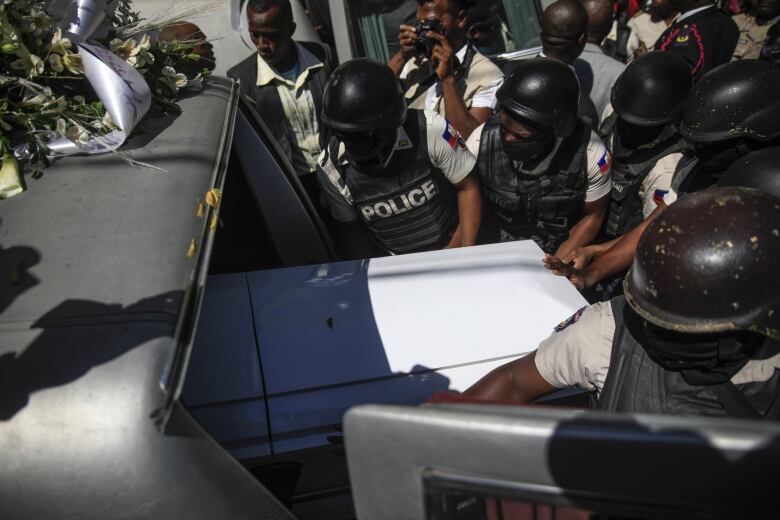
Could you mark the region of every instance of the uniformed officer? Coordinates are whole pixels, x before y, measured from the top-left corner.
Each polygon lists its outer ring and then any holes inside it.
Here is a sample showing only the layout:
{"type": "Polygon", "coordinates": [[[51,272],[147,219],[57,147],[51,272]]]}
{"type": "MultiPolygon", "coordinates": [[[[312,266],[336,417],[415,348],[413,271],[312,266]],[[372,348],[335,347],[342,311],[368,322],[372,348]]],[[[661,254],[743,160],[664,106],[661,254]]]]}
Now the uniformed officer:
{"type": "Polygon", "coordinates": [[[780,198],[780,145],[753,152],[745,156],[730,166],[724,173],[718,182],[718,186],[739,186],[755,188],[780,198]]]}
{"type": "Polygon", "coordinates": [[[684,150],[690,148],[687,142],[680,134],[678,128],[684,103],[693,84],[687,63],[678,55],[654,51],[640,57],[629,65],[616,82],[611,94],[611,102],[599,131],[613,157],[611,201],[605,229],[608,236],[615,237],[630,231],[652,212],[670,189],[673,174],[684,150]]]}
{"type": "Polygon", "coordinates": [[[736,161],[752,151],[777,145],[780,138],[780,68],[760,60],[742,60],[725,64],[708,73],[693,88],[684,108],[679,132],[694,145],[692,150],[684,152],[673,175],[672,186],[659,205],[640,225],[608,245],[593,245],[581,248],[557,261],[551,258],[545,265],[557,274],[567,276],[572,283],[580,289],[592,287],[598,282],[623,271],[630,266],[639,238],[651,220],[658,217],[666,206],[675,201],[679,194],[692,193],[714,185],[726,169],[736,161]]]}
{"type": "Polygon", "coordinates": [[[326,84],[323,99],[322,119],[333,135],[319,159],[318,176],[334,219],[341,223],[341,248],[345,256],[355,258],[385,254],[397,254],[471,245],[475,243],[481,212],[481,198],[474,170],[476,160],[468,151],[459,135],[445,119],[432,112],[407,109],[400,81],[387,66],[368,59],[356,59],[339,66],[326,84]]]}
{"type": "Polygon", "coordinates": [[[627,40],[626,49],[627,60],[629,63],[641,55],[653,49],[654,44],[679,13],[669,4],[668,0],[652,0],[645,11],[639,11],[626,23],[631,32],[627,40]]]}
{"type": "Polygon", "coordinates": [[[509,75],[497,94],[502,110],[471,135],[466,144],[478,157],[478,169],[486,205],[480,237],[480,243],[532,239],[547,253],[563,255],[592,240],[602,224],[609,200],[610,180],[610,155],[598,136],[585,121],[577,116],[579,89],[577,78],[571,68],[559,61],[548,58],[536,58],[520,64],[509,75]]]}
{"type": "Polygon", "coordinates": [[[748,417],[762,419],[780,419],[780,315],[775,311],[780,303],[780,273],[775,266],[780,250],[780,235],[776,232],[780,216],[780,199],[755,189],[717,187],[689,196],[672,206],[646,230],[625,283],[625,296],[584,308],[562,324],[532,354],[497,368],[465,392],[472,397],[524,403],[563,387],[578,387],[595,392],[594,408],[622,412],[748,417]]]}
{"type": "Polygon", "coordinates": [[[717,66],[730,61],[738,41],[739,31],[733,20],[719,9],[711,0],[669,0],[670,5],[681,13],[664,32],[655,44],[655,50],[679,54],[687,61],[696,80],[717,66]]]}
{"type": "Polygon", "coordinates": [[[780,19],[780,0],[755,0],[749,12],[735,14],[733,18],[739,29],[739,39],[732,60],[747,59],[759,59],[769,28],[780,19]]]}

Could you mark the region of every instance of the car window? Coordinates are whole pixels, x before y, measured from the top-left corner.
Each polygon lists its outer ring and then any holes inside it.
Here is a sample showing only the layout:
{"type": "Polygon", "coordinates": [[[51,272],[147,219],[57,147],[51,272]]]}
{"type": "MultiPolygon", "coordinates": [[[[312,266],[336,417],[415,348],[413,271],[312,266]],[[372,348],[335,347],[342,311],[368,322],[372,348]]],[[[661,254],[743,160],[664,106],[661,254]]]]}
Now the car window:
{"type": "MultiPolygon", "coordinates": [[[[386,2],[377,0],[361,1],[349,0],[348,5],[348,18],[355,48],[355,55],[369,57],[385,63],[399,50],[397,39],[400,23],[414,24],[417,4],[416,0],[395,0],[386,2]]],[[[534,0],[497,0],[499,24],[494,42],[479,49],[485,54],[492,56],[528,49],[539,45],[539,29],[538,8],[534,0]]]]}

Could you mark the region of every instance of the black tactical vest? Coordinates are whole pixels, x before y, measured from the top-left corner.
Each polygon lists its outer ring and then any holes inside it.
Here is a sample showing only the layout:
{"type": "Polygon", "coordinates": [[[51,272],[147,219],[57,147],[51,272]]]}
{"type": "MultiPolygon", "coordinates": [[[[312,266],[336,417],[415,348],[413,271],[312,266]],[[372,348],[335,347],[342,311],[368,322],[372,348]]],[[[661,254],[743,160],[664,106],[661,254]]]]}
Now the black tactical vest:
{"type": "MultiPolygon", "coordinates": [[[[678,372],[666,370],[651,359],[637,338],[643,338],[641,318],[627,304],[623,296],[612,298],[611,304],[616,324],[609,369],[603,389],[594,406],[598,409],[617,412],[717,416],[751,416],[727,402],[723,395],[724,385],[694,386],[688,384],[678,372]]],[[[754,409],[757,418],[780,420],[779,396],[780,392],[780,371],[776,371],[768,381],[747,383],[736,385],[725,383],[754,409]]]]}
{"type": "MultiPolygon", "coordinates": [[[[382,173],[371,175],[362,174],[349,164],[339,165],[334,162],[351,197],[350,202],[354,205],[377,245],[384,250],[394,254],[399,254],[440,249],[450,241],[458,222],[457,202],[454,188],[439,169],[431,163],[427,145],[427,122],[423,111],[410,110],[403,126],[411,141],[411,148],[396,150],[382,173]]],[[[328,154],[332,158],[337,158],[339,143],[334,137],[331,141],[328,154]]]]}
{"type": "Polygon", "coordinates": [[[641,184],[659,160],[669,155],[686,150],[689,146],[674,127],[667,127],[653,144],[631,151],[619,150],[614,133],[617,115],[613,113],[602,123],[599,134],[604,138],[612,153],[612,185],[610,206],[605,227],[606,233],[611,236],[623,235],[638,225],[643,221],[643,202],[639,195],[641,184]]]}
{"type": "Polygon", "coordinates": [[[579,220],[582,215],[587,187],[587,150],[591,129],[582,120],[578,121],[572,134],[563,140],[545,172],[537,175],[528,175],[518,171],[503,150],[500,133],[500,121],[496,115],[486,123],[482,133],[477,164],[484,196],[490,204],[489,215],[495,217],[483,220],[483,232],[480,237],[481,244],[497,241],[499,229],[492,233],[491,227],[501,228],[516,239],[533,239],[546,253],[553,253],[569,237],[569,231],[579,220]]]}

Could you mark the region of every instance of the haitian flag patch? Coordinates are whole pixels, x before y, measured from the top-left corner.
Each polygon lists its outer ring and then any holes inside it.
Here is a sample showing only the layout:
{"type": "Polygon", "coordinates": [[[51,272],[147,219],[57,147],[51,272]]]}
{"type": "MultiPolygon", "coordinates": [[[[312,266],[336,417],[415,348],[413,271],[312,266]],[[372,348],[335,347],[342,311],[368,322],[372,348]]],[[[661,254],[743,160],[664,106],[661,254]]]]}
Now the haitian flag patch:
{"type": "Polygon", "coordinates": [[[571,325],[579,320],[587,306],[584,306],[577,311],[570,317],[566,320],[554,327],[554,332],[558,333],[562,331],[571,325]]]}
{"type": "Polygon", "coordinates": [[[603,174],[609,170],[611,166],[611,161],[612,157],[608,150],[605,149],[604,153],[598,162],[599,171],[603,174]]]}
{"type": "Polygon", "coordinates": [[[454,151],[459,145],[461,148],[465,148],[465,144],[460,136],[457,131],[454,130],[449,122],[450,121],[446,121],[446,126],[442,137],[450,146],[454,151]]]}
{"type": "Polygon", "coordinates": [[[657,189],[655,189],[653,195],[653,200],[657,206],[658,205],[663,204],[665,195],[669,193],[669,190],[657,189]]]}

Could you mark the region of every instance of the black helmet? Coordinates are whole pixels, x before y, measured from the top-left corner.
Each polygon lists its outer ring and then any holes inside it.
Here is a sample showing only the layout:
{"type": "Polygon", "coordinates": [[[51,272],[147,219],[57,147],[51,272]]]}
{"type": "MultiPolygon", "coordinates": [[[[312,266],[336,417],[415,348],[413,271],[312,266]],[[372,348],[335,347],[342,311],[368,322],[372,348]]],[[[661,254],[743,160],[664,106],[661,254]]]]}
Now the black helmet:
{"type": "Polygon", "coordinates": [[[780,68],[770,63],[759,60],[742,60],[722,65],[705,74],[694,87],[685,106],[680,130],[683,136],[693,141],[700,142],[721,141],[741,137],[745,137],[759,141],[768,141],[780,135],[780,68]]]}
{"type": "Polygon", "coordinates": [[[735,187],[715,187],[685,197],[671,206],[648,226],[640,240],[632,267],[624,281],[626,299],[633,310],[650,323],[668,331],[692,334],[714,334],[738,331],[749,331],[780,340],[780,271],[777,267],[777,260],[780,256],[780,199],[755,189],[735,187]]]}
{"type": "Polygon", "coordinates": [[[775,146],[750,153],[733,164],[726,170],[717,184],[721,186],[739,186],[755,188],[780,198],[780,146],[775,146]]]}
{"type": "Polygon", "coordinates": [[[643,55],[631,63],[617,79],[611,93],[611,103],[618,117],[633,124],[643,126],[656,126],[680,121],[684,104],[693,85],[693,80],[688,63],[677,54],[658,51],[654,51],[643,55]]]}
{"type": "Polygon", "coordinates": [[[398,127],[404,122],[407,110],[401,83],[389,67],[371,59],[361,58],[348,61],[335,69],[326,84],[323,96],[322,123],[336,131],[351,132],[362,132],[380,129],[393,129],[398,127]]]}
{"type": "Polygon", "coordinates": [[[556,60],[540,57],[520,63],[507,77],[497,93],[497,98],[503,109],[520,117],[553,129],[558,137],[567,137],[573,130],[577,119],[579,92],[579,85],[576,75],[570,67],[556,60]]]}

